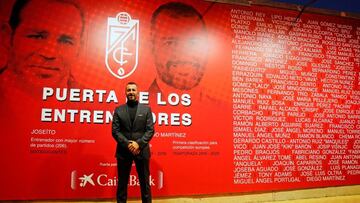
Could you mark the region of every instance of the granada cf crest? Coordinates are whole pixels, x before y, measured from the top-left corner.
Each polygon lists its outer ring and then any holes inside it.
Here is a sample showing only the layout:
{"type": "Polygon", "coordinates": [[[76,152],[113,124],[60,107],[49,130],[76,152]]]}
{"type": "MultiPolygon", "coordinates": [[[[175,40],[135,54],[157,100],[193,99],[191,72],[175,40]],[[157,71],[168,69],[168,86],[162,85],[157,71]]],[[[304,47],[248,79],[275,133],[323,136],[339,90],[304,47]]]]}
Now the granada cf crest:
{"type": "Polygon", "coordinates": [[[108,17],[107,34],[105,63],[107,67],[111,74],[120,79],[123,79],[131,75],[135,70],[138,64],[138,57],[139,35],[139,20],[130,19],[132,18],[128,13],[124,12],[119,12],[116,17],[108,17]]]}

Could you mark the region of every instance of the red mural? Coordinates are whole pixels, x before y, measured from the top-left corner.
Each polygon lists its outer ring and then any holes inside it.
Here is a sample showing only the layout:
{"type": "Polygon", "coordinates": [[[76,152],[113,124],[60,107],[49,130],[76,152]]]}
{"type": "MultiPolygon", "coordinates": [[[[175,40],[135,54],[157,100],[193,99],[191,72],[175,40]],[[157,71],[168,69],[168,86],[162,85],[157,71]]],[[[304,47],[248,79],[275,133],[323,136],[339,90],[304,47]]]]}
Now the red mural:
{"type": "MultiPolygon", "coordinates": [[[[305,13],[298,19],[295,11],[259,6],[242,6],[190,0],[173,3],[169,1],[85,1],[73,2],[29,0],[16,2],[10,0],[0,2],[1,14],[0,68],[1,134],[3,139],[0,145],[2,169],[0,175],[2,188],[0,198],[4,200],[25,199],[56,199],[115,198],[117,182],[115,151],[116,144],[111,135],[112,114],[115,107],[125,102],[125,84],[130,81],[138,82],[141,92],[139,100],[152,108],[156,134],[151,141],[151,172],[150,183],[154,197],[202,194],[218,194],[263,191],[359,184],[360,166],[360,92],[359,87],[360,25],[359,20],[341,17],[305,13]]],[[[136,197],[140,194],[139,182],[134,168],[129,183],[129,196],[136,197]]]]}

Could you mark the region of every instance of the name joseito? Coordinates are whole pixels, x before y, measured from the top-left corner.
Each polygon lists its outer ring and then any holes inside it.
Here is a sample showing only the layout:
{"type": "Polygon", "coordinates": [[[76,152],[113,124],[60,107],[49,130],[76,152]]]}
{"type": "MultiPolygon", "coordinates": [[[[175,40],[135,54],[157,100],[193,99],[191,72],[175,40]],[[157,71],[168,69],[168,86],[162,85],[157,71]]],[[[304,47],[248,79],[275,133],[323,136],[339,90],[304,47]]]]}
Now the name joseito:
{"type": "Polygon", "coordinates": [[[56,134],[56,130],[50,129],[34,129],[29,133],[33,135],[35,134],[44,135],[48,134],[50,135],[54,135],[56,134]]]}

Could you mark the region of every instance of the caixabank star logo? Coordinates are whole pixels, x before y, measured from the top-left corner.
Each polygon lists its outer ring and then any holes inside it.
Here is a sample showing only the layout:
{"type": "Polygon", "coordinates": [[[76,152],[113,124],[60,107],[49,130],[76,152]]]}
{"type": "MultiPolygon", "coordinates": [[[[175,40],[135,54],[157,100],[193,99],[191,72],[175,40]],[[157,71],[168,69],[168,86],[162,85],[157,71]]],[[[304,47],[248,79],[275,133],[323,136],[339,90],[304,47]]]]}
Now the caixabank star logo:
{"type": "Polygon", "coordinates": [[[106,48],[105,63],[107,68],[114,77],[121,79],[123,79],[129,76],[134,72],[137,67],[138,63],[139,37],[139,20],[132,19],[128,13],[124,12],[120,12],[114,17],[108,17],[107,31],[106,48]]]}

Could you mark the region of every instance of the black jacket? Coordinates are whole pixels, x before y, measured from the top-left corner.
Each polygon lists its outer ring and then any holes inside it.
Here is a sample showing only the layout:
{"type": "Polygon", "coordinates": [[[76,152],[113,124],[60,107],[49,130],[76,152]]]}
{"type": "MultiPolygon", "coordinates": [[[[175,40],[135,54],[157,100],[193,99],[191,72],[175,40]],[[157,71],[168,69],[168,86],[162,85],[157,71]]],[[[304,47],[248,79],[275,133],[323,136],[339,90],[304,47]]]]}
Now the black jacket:
{"type": "Polygon", "coordinates": [[[151,110],[149,106],[141,104],[138,104],[134,122],[131,125],[130,117],[128,112],[128,108],[127,103],[116,108],[114,112],[112,126],[112,135],[117,142],[116,157],[119,158],[127,158],[133,156],[131,152],[129,151],[128,146],[130,140],[136,141],[139,145],[141,151],[139,155],[136,156],[139,158],[150,158],[150,152],[149,143],[154,133],[154,124],[151,110]]]}

